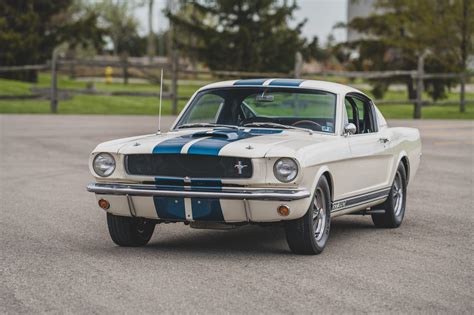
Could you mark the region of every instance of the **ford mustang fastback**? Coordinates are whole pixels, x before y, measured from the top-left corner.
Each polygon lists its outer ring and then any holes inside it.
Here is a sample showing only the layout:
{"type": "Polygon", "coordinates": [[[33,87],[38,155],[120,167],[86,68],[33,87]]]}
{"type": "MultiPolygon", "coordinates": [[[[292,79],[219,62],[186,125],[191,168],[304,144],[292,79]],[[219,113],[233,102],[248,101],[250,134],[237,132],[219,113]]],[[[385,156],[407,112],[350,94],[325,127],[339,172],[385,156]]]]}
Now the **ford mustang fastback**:
{"type": "Polygon", "coordinates": [[[395,228],[400,226],[404,217],[408,184],[414,177],[420,162],[421,146],[419,130],[411,128],[391,128],[370,98],[360,91],[345,85],[321,81],[290,79],[249,79],[214,83],[203,87],[194,94],[169,131],[105,142],[98,145],[90,156],[90,170],[96,180],[86,188],[95,194],[99,206],[107,212],[107,221],[111,239],[120,246],[141,246],[148,243],[157,224],[181,222],[194,228],[224,229],[237,227],[246,224],[277,224],[285,228],[289,248],[296,254],[317,254],[323,251],[328,239],[332,218],[346,214],[368,214],[376,227],[395,228]]]}

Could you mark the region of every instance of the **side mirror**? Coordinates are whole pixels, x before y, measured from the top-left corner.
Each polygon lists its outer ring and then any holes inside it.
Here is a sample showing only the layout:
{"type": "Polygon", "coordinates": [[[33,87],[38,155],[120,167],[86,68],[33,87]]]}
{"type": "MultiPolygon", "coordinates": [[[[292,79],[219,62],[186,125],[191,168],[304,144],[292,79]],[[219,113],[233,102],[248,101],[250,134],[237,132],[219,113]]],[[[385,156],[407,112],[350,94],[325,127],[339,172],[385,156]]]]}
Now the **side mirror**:
{"type": "Polygon", "coordinates": [[[344,130],[344,135],[346,136],[355,134],[357,130],[355,125],[353,123],[349,123],[345,125],[344,130]]]}

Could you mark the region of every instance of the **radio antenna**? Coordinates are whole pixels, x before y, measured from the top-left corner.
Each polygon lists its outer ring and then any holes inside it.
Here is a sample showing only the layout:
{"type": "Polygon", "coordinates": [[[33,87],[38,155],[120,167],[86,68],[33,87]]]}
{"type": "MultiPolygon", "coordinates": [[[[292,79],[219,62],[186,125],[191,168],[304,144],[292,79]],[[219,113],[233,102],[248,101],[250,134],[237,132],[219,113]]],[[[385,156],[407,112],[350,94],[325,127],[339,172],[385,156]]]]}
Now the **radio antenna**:
{"type": "Polygon", "coordinates": [[[162,132],[161,131],[161,116],[162,104],[162,100],[163,82],[163,68],[161,68],[160,88],[159,101],[159,109],[158,126],[158,133],[162,132]]]}

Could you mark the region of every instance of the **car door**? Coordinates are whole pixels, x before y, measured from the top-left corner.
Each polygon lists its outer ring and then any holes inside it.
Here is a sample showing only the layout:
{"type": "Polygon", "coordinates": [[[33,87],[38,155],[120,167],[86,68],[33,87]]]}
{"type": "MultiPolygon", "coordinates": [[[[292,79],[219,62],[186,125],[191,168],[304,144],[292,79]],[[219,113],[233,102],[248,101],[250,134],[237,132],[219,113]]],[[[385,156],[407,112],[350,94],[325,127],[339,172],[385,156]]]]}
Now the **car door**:
{"type": "Polygon", "coordinates": [[[376,119],[375,109],[370,99],[363,95],[358,93],[351,93],[345,96],[346,120],[347,123],[352,123],[356,125],[356,133],[347,136],[348,141],[351,153],[351,176],[347,177],[351,184],[351,195],[358,195],[386,188],[389,177],[392,157],[390,153],[390,140],[386,129],[379,131],[378,125],[376,119]]]}

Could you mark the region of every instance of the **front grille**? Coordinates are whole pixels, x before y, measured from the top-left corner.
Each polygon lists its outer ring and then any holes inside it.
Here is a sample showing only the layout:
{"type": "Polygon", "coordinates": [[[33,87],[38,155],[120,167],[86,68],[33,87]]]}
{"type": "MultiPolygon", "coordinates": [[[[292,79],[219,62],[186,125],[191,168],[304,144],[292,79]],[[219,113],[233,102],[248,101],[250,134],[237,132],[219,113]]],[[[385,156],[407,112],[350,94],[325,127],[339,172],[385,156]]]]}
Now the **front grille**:
{"type": "Polygon", "coordinates": [[[253,170],[251,160],[247,158],[214,156],[183,154],[133,154],[125,156],[125,165],[127,173],[131,175],[160,176],[179,177],[202,178],[252,178],[253,170]]]}

